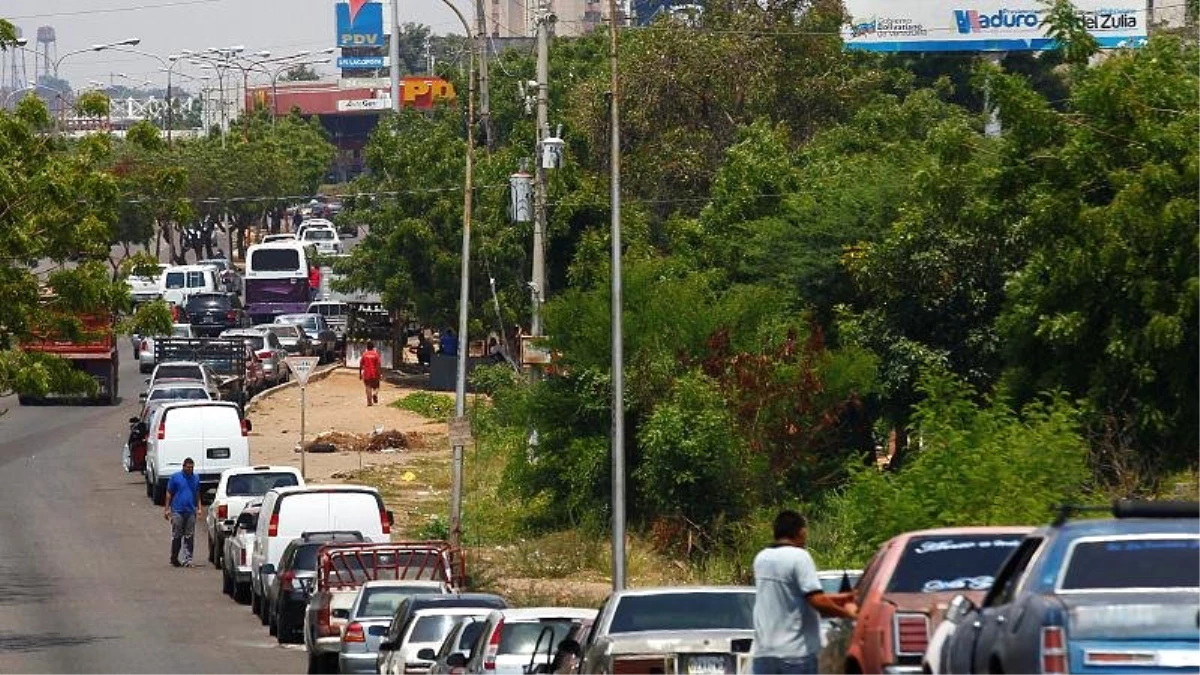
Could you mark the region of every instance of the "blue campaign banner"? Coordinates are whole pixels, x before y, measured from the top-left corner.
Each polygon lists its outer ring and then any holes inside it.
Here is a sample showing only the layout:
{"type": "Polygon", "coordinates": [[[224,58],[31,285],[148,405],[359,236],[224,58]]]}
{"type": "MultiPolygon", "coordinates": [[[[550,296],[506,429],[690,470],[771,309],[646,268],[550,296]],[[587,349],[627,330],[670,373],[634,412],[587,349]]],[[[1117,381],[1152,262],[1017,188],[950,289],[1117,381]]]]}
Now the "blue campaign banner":
{"type": "Polygon", "coordinates": [[[376,57],[338,57],[336,66],[340,69],[379,69],[385,67],[385,58],[381,56],[376,57]]]}
{"type": "Polygon", "coordinates": [[[349,2],[343,2],[335,5],[337,31],[337,46],[342,47],[385,47],[385,42],[382,4],[377,2],[364,2],[360,0],[353,0],[349,2]]]}

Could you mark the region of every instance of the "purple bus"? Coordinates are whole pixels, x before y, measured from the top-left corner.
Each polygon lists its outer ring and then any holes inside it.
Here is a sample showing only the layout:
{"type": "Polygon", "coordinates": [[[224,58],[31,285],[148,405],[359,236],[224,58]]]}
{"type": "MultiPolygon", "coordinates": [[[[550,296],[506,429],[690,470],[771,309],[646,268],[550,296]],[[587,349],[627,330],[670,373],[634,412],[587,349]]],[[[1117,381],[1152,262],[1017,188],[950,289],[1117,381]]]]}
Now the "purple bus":
{"type": "Polygon", "coordinates": [[[298,242],[276,242],[251,246],[247,253],[244,279],[246,310],[253,318],[254,323],[270,323],[277,315],[305,312],[312,296],[309,281],[309,269],[313,262],[314,250],[298,242]]]}

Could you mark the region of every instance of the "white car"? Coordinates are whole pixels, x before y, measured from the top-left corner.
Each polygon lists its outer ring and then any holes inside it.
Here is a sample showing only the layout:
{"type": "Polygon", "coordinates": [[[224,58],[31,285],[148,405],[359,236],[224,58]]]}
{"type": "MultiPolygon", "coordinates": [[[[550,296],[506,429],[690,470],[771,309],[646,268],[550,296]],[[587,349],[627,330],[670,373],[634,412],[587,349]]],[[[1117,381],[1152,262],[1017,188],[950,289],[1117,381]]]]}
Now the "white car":
{"type": "Polygon", "coordinates": [[[225,537],[221,556],[222,566],[222,590],[237,602],[244,604],[250,601],[250,559],[254,541],[261,501],[256,501],[247,505],[237,517],[232,534],[225,537]]]}
{"type": "Polygon", "coordinates": [[[221,555],[224,548],[224,539],[233,532],[235,521],[247,504],[253,501],[261,502],[263,497],[269,490],[279,487],[305,486],[305,482],[296,468],[285,466],[260,466],[229,468],[220,475],[213,500],[206,512],[205,521],[210,562],[216,567],[221,568],[221,555]]]}
{"type": "MultiPolygon", "coordinates": [[[[217,375],[208,364],[191,361],[171,361],[157,364],[150,377],[145,380],[148,389],[154,386],[157,381],[163,379],[190,379],[202,382],[210,393],[210,399],[217,400],[221,399],[220,384],[217,375]]],[[[143,392],[139,399],[147,394],[143,392]]]]}
{"type": "Polygon", "coordinates": [[[494,673],[498,675],[522,675],[539,666],[549,667],[559,642],[565,639],[577,624],[595,621],[598,610],[564,607],[529,608],[495,610],[489,613],[482,629],[467,655],[466,673],[494,673]]]}
{"type": "Polygon", "coordinates": [[[332,222],[323,218],[309,218],[304,220],[294,234],[295,241],[303,241],[304,233],[311,228],[317,228],[336,229],[332,222]]]}
{"type": "Polygon", "coordinates": [[[309,227],[303,230],[302,237],[298,240],[303,243],[315,246],[318,252],[324,254],[337,254],[341,253],[342,246],[337,231],[331,227],[309,227]]]}
{"type": "Polygon", "coordinates": [[[295,235],[288,233],[278,233],[276,234],[269,234],[263,237],[260,243],[266,244],[267,243],[295,241],[295,235]]]}
{"type": "Polygon", "coordinates": [[[157,267],[157,274],[153,276],[143,276],[131,275],[127,277],[126,282],[130,289],[132,301],[135,306],[139,304],[161,298],[160,282],[162,275],[170,265],[160,264],[157,267]]]}

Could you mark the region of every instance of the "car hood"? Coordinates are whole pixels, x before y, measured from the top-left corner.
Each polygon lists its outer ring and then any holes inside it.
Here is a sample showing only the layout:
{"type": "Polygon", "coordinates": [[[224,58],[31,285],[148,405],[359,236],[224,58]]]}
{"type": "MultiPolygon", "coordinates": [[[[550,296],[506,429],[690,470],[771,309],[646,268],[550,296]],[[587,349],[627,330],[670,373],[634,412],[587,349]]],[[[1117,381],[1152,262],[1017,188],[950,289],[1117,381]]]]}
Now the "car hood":
{"type": "Polygon", "coordinates": [[[610,635],[605,638],[611,646],[610,654],[665,654],[699,652],[710,653],[715,651],[732,652],[731,640],[753,638],[755,632],[751,629],[715,629],[692,631],[647,631],[610,635]]]}

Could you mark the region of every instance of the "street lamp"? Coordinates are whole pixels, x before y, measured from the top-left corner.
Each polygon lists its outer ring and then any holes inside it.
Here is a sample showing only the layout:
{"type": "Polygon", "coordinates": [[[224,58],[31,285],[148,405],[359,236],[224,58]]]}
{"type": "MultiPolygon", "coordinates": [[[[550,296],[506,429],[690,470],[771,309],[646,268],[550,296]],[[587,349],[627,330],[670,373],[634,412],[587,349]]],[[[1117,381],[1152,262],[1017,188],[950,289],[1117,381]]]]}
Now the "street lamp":
{"type": "Polygon", "coordinates": [[[172,72],[181,57],[175,54],[164,57],[148,52],[131,48],[123,45],[115,45],[106,47],[102,45],[96,45],[92,48],[98,51],[105,48],[117,51],[131,53],[155,59],[160,63],[161,67],[167,74],[167,90],[166,94],[167,112],[167,134],[168,146],[172,146],[172,131],[174,122],[173,115],[172,72]]]}

